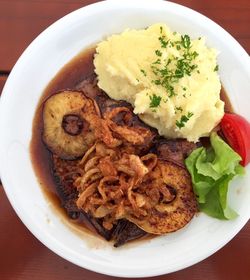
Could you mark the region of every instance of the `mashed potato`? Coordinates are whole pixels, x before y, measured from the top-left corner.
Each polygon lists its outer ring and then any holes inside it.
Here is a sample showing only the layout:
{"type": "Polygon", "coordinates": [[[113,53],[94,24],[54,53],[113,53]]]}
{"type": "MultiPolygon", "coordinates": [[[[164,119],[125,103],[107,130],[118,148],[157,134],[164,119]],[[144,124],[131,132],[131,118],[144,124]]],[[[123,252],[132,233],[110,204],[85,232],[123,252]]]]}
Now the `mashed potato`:
{"type": "Polygon", "coordinates": [[[188,35],[182,35],[176,32],[172,32],[165,24],[155,24],[144,30],[127,30],[120,34],[111,36],[98,44],[94,61],[95,71],[98,76],[98,85],[112,98],[118,100],[126,100],[134,106],[134,111],[146,123],[158,129],[160,135],[170,138],[185,138],[191,141],[196,141],[203,136],[207,136],[220,121],[224,113],[224,104],[220,99],[220,93],[221,87],[216,59],[217,55],[216,50],[206,47],[204,38],[190,39],[188,35]]]}

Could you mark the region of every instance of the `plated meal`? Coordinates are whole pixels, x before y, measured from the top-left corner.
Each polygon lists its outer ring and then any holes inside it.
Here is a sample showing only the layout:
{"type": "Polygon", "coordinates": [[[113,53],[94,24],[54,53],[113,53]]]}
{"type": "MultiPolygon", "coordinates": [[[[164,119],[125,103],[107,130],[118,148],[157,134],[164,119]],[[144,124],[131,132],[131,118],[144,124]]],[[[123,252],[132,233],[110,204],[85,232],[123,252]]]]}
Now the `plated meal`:
{"type": "Polygon", "coordinates": [[[192,38],[188,35],[170,30],[166,24],[157,23],[140,30],[129,29],[119,34],[114,34],[80,54],[61,70],[48,86],[43,94],[34,119],[31,147],[32,160],[38,177],[47,192],[54,194],[70,220],[80,224],[90,232],[97,234],[108,240],[112,240],[116,248],[130,241],[147,236],[153,237],[176,231],[184,227],[201,211],[215,218],[222,219],[234,219],[238,215],[227,203],[228,185],[235,176],[244,174],[244,167],[250,160],[250,124],[243,118],[233,113],[232,107],[221,85],[216,50],[208,47],[204,37],[192,38]]]}
{"type": "Polygon", "coordinates": [[[5,132],[0,139],[0,170],[3,187],[11,204],[21,220],[37,239],[59,256],[83,268],[113,276],[126,277],[145,277],[161,275],[183,269],[207,258],[228,243],[246,224],[250,216],[250,183],[249,160],[249,110],[250,66],[249,56],[236,40],[220,26],[204,16],[186,7],[167,1],[124,1],[106,0],[77,10],[59,20],[39,35],[23,53],[12,70],[2,92],[0,106],[0,129],[5,132]]]}

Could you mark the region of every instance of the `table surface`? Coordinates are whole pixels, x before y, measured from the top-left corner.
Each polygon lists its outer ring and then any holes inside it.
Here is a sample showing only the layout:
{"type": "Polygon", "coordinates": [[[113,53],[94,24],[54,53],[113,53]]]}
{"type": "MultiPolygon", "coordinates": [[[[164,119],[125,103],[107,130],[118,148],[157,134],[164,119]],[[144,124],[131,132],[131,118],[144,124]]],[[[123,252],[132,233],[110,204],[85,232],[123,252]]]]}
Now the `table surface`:
{"type": "MultiPolygon", "coordinates": [[[[34,237],[25,227],[15,213],[8,200],[1,185],[0,186],[0,279],[8,280],[13,279],[48,279],[59,280],[67,279],[78,280],[91,279],[95,280],[116,278],[91,272],[76,266],[61,258],[49,250],[34,237]]],[[[22,52],[38,34],[57,19],[76,9],[98,1],[88,0],[0,0],[0,93],[11,69],[22,52]]],[[[205,260],[193,266],[178,272],[167,275],[155,277],[154,279],[170,279],[174,280],[195,279],[217,280],[230,279],[246,280],[250,278],[250,223],[249,221],[236,237],[223,248],[205,260]]],[[[250,55],[250,0],[212,0],[208,1],[196,0],[179,0],[174,2],[179,3],[194,9],[207,16],[219,24],[236,38],[250,55]]]]}

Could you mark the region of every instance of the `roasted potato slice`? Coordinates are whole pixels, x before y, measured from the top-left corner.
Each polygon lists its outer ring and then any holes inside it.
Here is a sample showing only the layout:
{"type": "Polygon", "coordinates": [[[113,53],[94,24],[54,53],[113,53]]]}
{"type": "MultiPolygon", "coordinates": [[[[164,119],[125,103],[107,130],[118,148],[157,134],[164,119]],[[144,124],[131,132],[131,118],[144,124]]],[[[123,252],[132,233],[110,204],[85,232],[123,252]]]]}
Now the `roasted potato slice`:
{"type": "Polygon", "coordinates": [[[43,133],[43,140],[49,149],[50,150],[61,158],[66,159],[74,159],[82,156],[95,141],[94,129],[91,125],[91,116],[96,116],[95,107],[91,99],[87,98],[82,92],[76,91],[63,91],[53,95],[44,103],[43,114],[43,122],[44,126],[43,133]]]}

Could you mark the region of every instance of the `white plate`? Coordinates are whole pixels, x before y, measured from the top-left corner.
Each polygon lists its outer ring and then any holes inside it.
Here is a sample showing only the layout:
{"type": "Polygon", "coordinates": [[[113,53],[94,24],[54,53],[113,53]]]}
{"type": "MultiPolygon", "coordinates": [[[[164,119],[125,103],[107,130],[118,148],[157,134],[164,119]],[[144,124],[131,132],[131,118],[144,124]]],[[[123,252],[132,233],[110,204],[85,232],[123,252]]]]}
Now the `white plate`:
{"type": "Polygon", "coordinates": [[[43,32],[26,50],[20,58],[13,69],[4,88],[0,103],[0,167],[2,181],[6,192],[11,203],[18,215],[33,234],[49,248],[62,257],[78,265],[88,269],[110,275],[132,277],[141,277],[158,275],[172,272],[199,262],[215,252],[235,236],[248,220],[250,216],[250,177],[249,166],[245,176],[234,181],[230,189],[230,197],[231,205],[239,212],[239,217],[233,221],[219,221],[201,214],[193,219],[186,227],[176,232],[146,242],[142,242],[119,249],[115,249],[108,245],[100,245],[98,240],[93,238],[95,247],[89,245],[89,237],[82,237],[71,230],[53,210],[44,196],[38,183],[31,164],[29,149],[33,117],[40,97],[47,84],[66,63],[83,49],[91,44],[99,41],[108,35],[122,31],[126,28],[142,28],[157,22],[165,22],[173,30],[189,34],[193,37],[206,36],[208,46],[217,48],[220,52],[219,58],[220,74],[222,82],[237,112],[250,120],[249,104],[250,100],[250,61],[248,55],[238,43],[222,28],[204,16],[192,10],[173,3],[160,1],[119,1],[115,0],[95,4],[78,10],[62,18],[43,32]]]}

